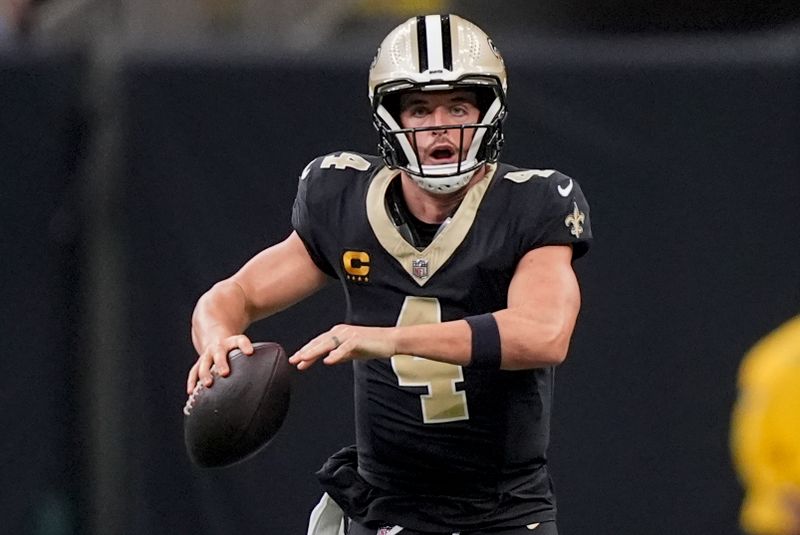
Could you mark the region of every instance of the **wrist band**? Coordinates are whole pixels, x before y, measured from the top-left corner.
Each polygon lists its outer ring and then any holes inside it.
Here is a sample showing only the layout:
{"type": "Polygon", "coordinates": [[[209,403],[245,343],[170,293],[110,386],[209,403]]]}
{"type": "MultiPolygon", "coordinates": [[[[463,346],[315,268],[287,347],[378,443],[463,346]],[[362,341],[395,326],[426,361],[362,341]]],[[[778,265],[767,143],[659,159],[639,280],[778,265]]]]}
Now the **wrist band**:
{"type": "Polygon", "coordinates": [[[470,326],[472,333],[472,352],[469,367],[477,369],[500,369],[501,361],[501,344],[499,330],[494,316],[490,313],[480,315],[465,317],[464,319],[470,326]]]}

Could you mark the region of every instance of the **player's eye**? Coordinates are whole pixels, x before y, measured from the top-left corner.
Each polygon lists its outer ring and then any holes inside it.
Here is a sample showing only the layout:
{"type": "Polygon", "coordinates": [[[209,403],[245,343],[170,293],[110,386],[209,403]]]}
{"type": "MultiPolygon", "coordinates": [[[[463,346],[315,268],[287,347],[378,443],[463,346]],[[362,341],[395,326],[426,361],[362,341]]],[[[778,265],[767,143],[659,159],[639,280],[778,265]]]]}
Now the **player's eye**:
{"type": "Polygon", "coordinates": [[[422,117],[426,116],[429,113],[427,108],[423,106],[415,106],[417,107],[413,107],[410,111],[412,116],[415,117],[422,117]]]}

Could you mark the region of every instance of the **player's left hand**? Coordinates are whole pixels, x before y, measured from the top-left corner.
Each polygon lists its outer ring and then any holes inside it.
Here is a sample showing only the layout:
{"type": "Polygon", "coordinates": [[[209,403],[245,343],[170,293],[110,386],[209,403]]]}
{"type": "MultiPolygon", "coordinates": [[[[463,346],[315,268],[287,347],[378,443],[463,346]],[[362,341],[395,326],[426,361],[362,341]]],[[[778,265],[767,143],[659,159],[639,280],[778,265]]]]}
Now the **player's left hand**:
{"type": "Polygon", "coordinates": [[[314,338],[290,357],[288,361],[300,370],[306,369],[321,358],[325,364],[331,365],[358,359],[388,358],[395,354],[394,328],[368,327],[340,324],[314,338]]]}

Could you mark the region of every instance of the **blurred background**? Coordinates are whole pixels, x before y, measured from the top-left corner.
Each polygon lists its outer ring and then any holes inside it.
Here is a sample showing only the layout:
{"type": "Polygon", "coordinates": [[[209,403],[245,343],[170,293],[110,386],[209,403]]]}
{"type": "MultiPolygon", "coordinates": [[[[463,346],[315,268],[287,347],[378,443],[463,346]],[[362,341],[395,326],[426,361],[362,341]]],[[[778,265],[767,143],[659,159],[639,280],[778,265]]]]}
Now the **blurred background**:
{"type": "MultiPolygon", "coordinates": [[[[313,474],[331,452],[353,441],[350,367],[316,368],[294,377],[292,405],[282,432],[258,457],[229,469],[204,471],[191,466],[183,447],[182,417],[186,373],[196,357],[189,339],[190,312],[200,294],[263,247],[288,235],[297,175],[311,158],[335,150],[376,152],[367,99],[367,70],[378,43],[391,28],[411,15],[450,11],[471,19],[488,32],[504,55],[509,73],[509,114],[504,161],[525,167],[556,168],[578,179],[592,206],[595,245],[577,265],[585,300],[569,358],[558,372],[551,456],[562,534],[736,534],[741,489],[730,460],[728,432],[738,364],[751,344],[800,310],[800,248],[797,228],[800,199],[800,20],[798,2],[515,0],[496,2],[426,0],[0,0],[0,334],[4,348],[0,394],[1,532],[12,534],[301,534],[320,492],[313,474]]],[[[333,285],[310,300],[251,329],[252,339],[280,341],[290,352],[343,316],[342,291],[333,285]]]]}

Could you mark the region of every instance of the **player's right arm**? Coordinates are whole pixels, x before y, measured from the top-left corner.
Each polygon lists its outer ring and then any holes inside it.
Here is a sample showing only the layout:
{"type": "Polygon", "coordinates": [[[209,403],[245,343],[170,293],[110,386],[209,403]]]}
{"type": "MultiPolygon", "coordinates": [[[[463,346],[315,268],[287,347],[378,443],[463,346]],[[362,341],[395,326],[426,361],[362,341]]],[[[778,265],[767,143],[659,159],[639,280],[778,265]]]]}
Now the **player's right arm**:
{"type": "Polygon", "coordinates": [[[192,341],[199,356],[189,373],[187,381],[187,393],[191,394],[198,381],[209,387],[213,381],[211,366],[224,377],[229,373],[227,354],[238,347],[246,354],[252,354],[253,348],[251,342],[244,332],[251,323],[276,313],[286,308],[321,289],[330,279],[317,267],[297,233],[293,232],[287,239],[262,251],[252,258],[234,275],[217,283],[200,297],[193,312],[191,330],[192,341]]]}

